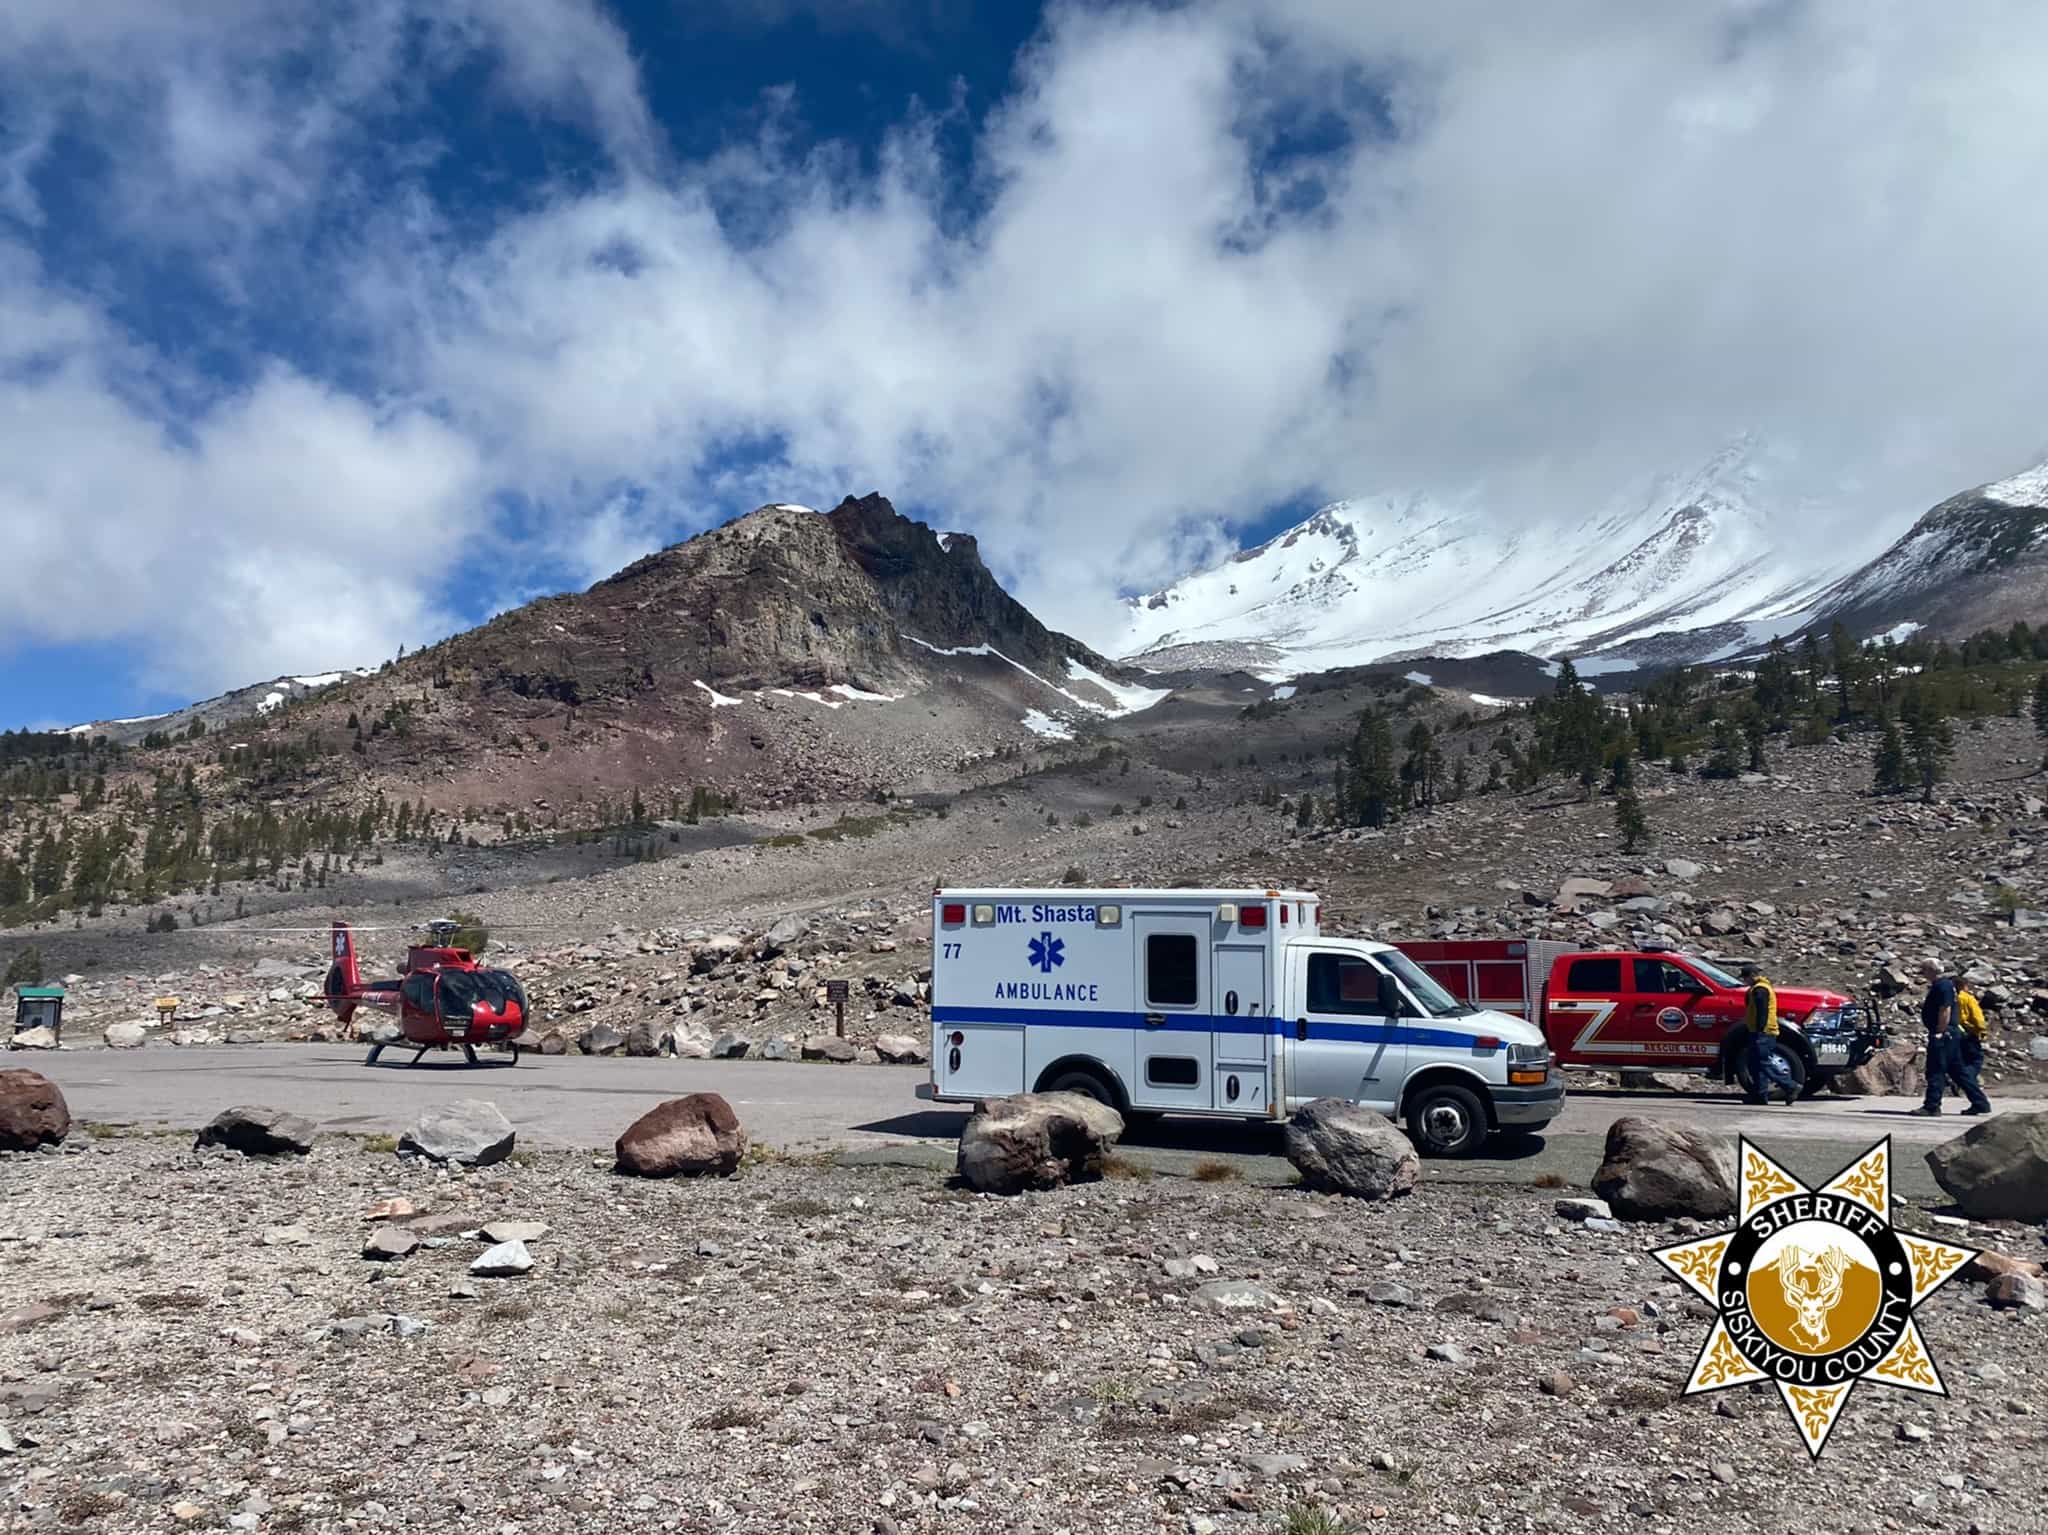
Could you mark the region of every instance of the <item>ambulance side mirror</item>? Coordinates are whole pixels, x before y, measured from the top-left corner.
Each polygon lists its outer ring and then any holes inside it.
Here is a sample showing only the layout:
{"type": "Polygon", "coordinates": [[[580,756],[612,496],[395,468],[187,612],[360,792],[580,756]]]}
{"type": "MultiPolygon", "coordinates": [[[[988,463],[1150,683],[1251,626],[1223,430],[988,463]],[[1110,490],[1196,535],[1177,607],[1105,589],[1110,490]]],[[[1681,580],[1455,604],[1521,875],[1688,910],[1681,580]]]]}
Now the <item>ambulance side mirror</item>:
{"type": "Polygon", "coordinates": [[[1392,1019],[1402,1016],[1401,997],[1397,983],[1391,975],[1382,972],[1378,979],[1378,1001],[1381,1014],[1392,1019]]]}

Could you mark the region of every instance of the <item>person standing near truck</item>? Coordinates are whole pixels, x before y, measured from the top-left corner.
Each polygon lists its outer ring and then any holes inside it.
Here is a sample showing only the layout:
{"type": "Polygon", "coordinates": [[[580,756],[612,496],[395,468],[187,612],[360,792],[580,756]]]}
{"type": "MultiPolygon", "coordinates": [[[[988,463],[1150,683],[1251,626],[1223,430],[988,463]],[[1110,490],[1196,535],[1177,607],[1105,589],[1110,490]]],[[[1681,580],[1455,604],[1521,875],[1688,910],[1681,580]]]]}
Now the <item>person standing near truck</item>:
{"type": "Polygon", "coordinates": [[[1991,1112],[1989,1100],[1982,1090],[1980,1078],[1988,1029],[1988,1022],[1982,1005],[1963,977],[1968,966],[1959,966],[1957,977],[1952,978],[1956,993],[1956,1012],[1953,1055],[1948,1065],[1953,1083],[1969,1101],[1963,1117],[1979,1116],[1991,1112]]]}
{"type": "Polygon", "coordinates": [[[1926,1035],[1925,1064],[1927,1083],[1923,1105],[1912,1113],[1926,1118],[1942,1114],[1942,1100],[1948,1080],[1953,1078],[1969,1098],[1968,1116],[1990,1113],[1990,1104],[1965,1061],[1957,985],[1943,973],[1938,959],[1928,958],[1919,967],[1929,986],[1922,1002],[1922,1019],[1926,1035]]]}
{"type": "Polygon", "coordinates": [[[1748,1032],[1745,1054],[1751,1085],[1749,1102],[1768,1105],[1772,1084],[1780,1085],[1787,1106],[1795,1101],[1798,1091],[1785,1076],[1776,1059],[1780,1029],[1775,989],[1755,961],[1741,965],[1740,974],[1745,986],[1745,1006],[1744,1025],[1748,1032]]]}

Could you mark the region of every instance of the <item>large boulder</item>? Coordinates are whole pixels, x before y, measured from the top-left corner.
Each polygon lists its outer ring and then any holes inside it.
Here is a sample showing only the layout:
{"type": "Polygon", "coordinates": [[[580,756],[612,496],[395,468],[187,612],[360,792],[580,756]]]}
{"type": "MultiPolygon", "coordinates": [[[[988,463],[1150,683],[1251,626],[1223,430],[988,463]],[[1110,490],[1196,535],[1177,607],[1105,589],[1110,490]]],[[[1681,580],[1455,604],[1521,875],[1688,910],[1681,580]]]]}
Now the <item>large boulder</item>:
{"type": "Polygon", "coordinates": [[[223,1111],[198,1132],[196,1146],[219,1145],[250,1155],[305,1155],[312,1151],[316,1127],[310,1119],[280,1110],[258,1106],[236,1106],[223,1111]]]}
{"type": "Polygon", "coordinates": [[[823,1061],[842,1064],[855,1062],[858,1054],[858,1047],[848,1040],[834,1035],[813,1035],[803,1039],[801,1047],[802,1059],[809,1061],[823,1061]]]}
{"type": "Polygon", "coordinates": [[[31,1151],[43,1145],[62,1143],[71,1125],[67,1104],[58,1086],[37,1072],[24,1069],[0,1070],[0,1150],[31,1151]]]}
{"type": "Polygon", "coordinates": [[[1917,1039],[1906,1039],[1889,1045],[1852,1070],[1829,1077],[1829,1089],[1843,1096],[1894,1096],[1917,1097],[1925,1092],[1926,1082],[1922,1061],[1923,1046],[1917,1039]]]}
{"type": "Polygon", "coordinates": [[[146,1043],[147,1035],[144,1026],[131,1020],[109,1025],[103,1032],[103,1042],[108,1048],[123,1049],[140,1048],[146,1043]]]}
{"type": "Polygon", "coordinates": [[[1385,1199],[1413,1191],[1419,1172],[1419,1157],[1413,1144],[1382,1114],[1338,1098],[1322,1098],[1307,1104],[1290,1119],[1285,1130],[1285,1152],[1308,1188],[1368,1199],[1385,1199]]]}
{"type": "Polygon", "coordinates": [[[651,1058],[663,1054],[666,1043],[666,1030],[644,1020],[635,1024],[626,1035],[623,1050],[624,1055],[640,1058],[651,1058]]]}
{"type": "Polygon", "coordinates": [[[2005,1112],[1986,1119],[1963,1135],[1933,1148],[1925,1155],[1935,1180],[1968,1217],[1982,1220],[2005,1219],[2033,1222],[2048,1220],[2048,1112],[2018,1113],[2005,1112]]]}
{"type": "Polygon", "coordinates": [[[1020,1095],[978,1103],[962,1130],[958,1151],[958,1172],[969,1187],[979,1191],[1006,1194],[1097,1178],[1125,1127],[1122,1117],[1113,1109],[1084,1094],[1058,1092],[1020,1095]]]}
{"type": "Polygon", "coordinates": [[[626,1036],[610,1024],[600,1023],[592,1026],[577,1042],[582,1053],[588,1055],[616,1055],[625,1050],[628,1042],[626,1036]]]}
{"type": "Polygon", "coordinates": [[[883,1034],[874,1039],[874,1049],[883,1062],[893,1064],[925,1064],[928,1060],[928,1046],[925,1040],[915,1036],[896,1034],[883,1034]]]}
{"type": "Polygon", "coordinates": [[[767,931],[760,944],[758,952],[761,959],[771,960],[784,954],[803,937],[807,927],[804,920],[793,915],[787,915],[777,920],[767,931]]]}
{"type": "Polygon", "coordinates": [[[504,1160],[514,1150],[515,1131],[495,1104],[484,1100],[464,1099],[429,1109],[400,1137],[399,1154],[469,1166],[487,1166],[504,1160]]]}
{"type": "Polygon", "coordinates": [[[1603,1160],[1592,1181],[1595,1194],[1606,1200],[1616,1215],[1627,1220],[1659,1220],[1683,1216],[1710,1219],[1735,1214],[1739,1185],[1734,1142],[1691,1123],[1651,1121],[1634,1115],[1614,1120],[1608,1131],[1603,1160]]]}
{"type": "Polygon", "coordinates": [[[54,1030],[46,1025],[16,1031],[10,1039],[9,1048],[19,1050],[53,1050],[59,1048],[58,1037],[54,1030]]]}
{"type": "Polygon", "coordinates": [[[728,1102],[716,1093],[696,1093],[661,1103],[630,1125],[615,1144],[616,1168],[621,1173],[645,1177],[732,1173],[748,1149],[748,1136],[728,1102]]]}

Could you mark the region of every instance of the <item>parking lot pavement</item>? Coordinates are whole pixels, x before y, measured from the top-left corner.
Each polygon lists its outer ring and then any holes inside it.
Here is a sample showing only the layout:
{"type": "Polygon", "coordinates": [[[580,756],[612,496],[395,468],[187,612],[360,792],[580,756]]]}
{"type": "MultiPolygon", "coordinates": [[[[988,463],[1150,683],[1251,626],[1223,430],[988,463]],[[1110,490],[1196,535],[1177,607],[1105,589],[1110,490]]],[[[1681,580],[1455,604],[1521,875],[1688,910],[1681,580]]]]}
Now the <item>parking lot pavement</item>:
{"type": "MultiPolygon", "coordinates": [[[[498,1055],[473,1069],[439,1053],[412,1068],[395,1051],[368,1068],[359,1048],[315,1044],[122,1051],[97,1049],[11,1054],[6,1063],[39,1070],[63,1086],[75,1119],[130,1125],[196,1128],[228,1105],[261,1104],[305,1115],[330,1132],[399,1132],[430,1104],[468,1096],[494,1100],[531,1144],[603,1150],[639,1114],[668,1098],[695,1091],[718,1091],[732,1103],[755,1141],[793,1151],[837,1150],[858,1156],[891,1155],[949,1160],[965,1108],[920,1103],[913,1094],[924,1068],[848,1067],[817,1064],[526,1056],[515,1067],[498,1055]]],[[[1920,1150],[1960,1134],[1977,1121],[1911,1118],[1915,1099],[1819,1097],[1790,1106],[1750,1107],[1728,1093],[1662,1093],[1576,1088],[1544,1137],[1501,1158],[1429,1164],[1430,1178],[1532,1181],[1550,1174],[1582,1187],[1597,1165],[1607,1126],[1622,1115],[1701,1122],[1759,1140],[1801,1175],[1830,1173],[1882,1135],[1920,1150]]],[[[1245,1176],[1282,1181],[1289,1175],[1276,1128],[1171,1118],[1133,1127],[1125,1142],[1129,1154],[1169,1172],[1225,1157],[1245,1176]]],[[[1898,1158],[1901,1195],[1929,1200],[1939,1197],[1918,1154],[1898,1158]]]]}

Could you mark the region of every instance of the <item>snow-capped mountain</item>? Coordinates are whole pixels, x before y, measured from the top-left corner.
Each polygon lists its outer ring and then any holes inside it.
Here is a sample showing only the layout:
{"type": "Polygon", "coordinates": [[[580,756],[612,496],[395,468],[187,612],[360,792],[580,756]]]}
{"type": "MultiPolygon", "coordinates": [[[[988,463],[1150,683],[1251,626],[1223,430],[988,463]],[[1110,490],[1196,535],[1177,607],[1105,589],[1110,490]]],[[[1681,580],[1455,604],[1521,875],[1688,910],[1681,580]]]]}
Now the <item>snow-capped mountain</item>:
{"type": "Polygon", "coordinates": [[[1770,492],[1767,458],[1744,438],[1694,472],[1633,486],[1576,523],[1515,527],[1477,496],[1463,502],[1392,493],[1335,503],[1271,541],[1147,596],[1129,599],[1120,653],[1147,666],[1246,666],[1275,675],[1425,656],[1465,657],[1505,650],[1582,654],[1666,631],[1755,626],[1794,628],[1855,562],[1817,565],[1812,551],[1791,560],[1772,527],[1796,526],[1797,505],[1760,510],[1770,492]]]}
{"type": "Polygon", "coordinates": [[[1839,618],[1859,633],[1873,633],[1887,625],[1908,625],[1954,636],[2023,619],[2036,624],[2048,615],[2048,462],[2027,471],[1959,494],[1932,508],[1882,554],[1823,594],[1821,606],[1829,620],[1839,618]]]}

